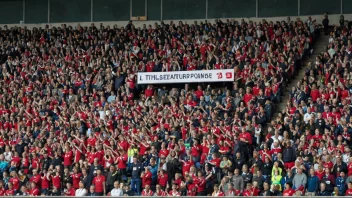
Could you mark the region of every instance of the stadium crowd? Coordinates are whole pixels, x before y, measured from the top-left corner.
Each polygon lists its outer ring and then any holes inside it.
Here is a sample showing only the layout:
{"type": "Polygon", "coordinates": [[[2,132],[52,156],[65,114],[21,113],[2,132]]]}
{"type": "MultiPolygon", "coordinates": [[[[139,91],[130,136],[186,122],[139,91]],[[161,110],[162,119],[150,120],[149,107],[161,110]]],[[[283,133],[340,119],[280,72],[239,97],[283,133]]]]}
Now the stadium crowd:
{"type": "Polygon", "coordinates": [[[0,30],[0,154],[0,196],[20,195],[83,196],[207,196],[258,196],[291,196],[297,193],[311,195],[352,195],[352,163],[349,163],[351,134],[349,89],[352,84],[349,61],[351,52],[350,31],[347,27],[335,29],[331,37],[329,47],[306,72],[306,76],[292,89],[287,109],[272,120],[274,110],[287,83],[301,66],[302,57],[310,55],[315,35],[319,34],[314,19],[290,21],[289,17],[286,21],[257,23],[233,20],[187,24],[180,22],[135,28],[131,21],[126,27],[95,27],[68,26],[27,29],[23,28],[5,28],[0,30]],[[213,69],[234,69],[235,82],[208,84],[163,85],[137,85],[136,74],[140,72],[207,70],[213,69]]]}

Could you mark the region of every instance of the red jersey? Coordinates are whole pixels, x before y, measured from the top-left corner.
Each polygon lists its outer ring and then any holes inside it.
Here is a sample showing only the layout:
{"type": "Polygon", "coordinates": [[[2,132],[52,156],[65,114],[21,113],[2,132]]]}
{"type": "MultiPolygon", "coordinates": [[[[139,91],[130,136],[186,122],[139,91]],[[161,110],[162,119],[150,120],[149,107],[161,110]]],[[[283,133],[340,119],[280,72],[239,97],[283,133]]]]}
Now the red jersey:
{"type": "Polygon", "coordinates": [[[60,175],[55,175],[51,177],[52,183],[52,185],[56,187],[58,189],[60,189],[61,185],[61,179],[60,175]]]}
{"type": "Polygon", "coordinates": [[[101,175],[99,175],[95,177],[94,178],[92,182],[92,184],[94,184],[96,188],[95,191],[98,193],[102,193],[104,189],[103,190],[103,186],[105,182],[105,176],[101,175]]]}
{"type": "Polygon", "coordinates": [[[29,195],[32,196],[39,196],[40,194],[40,192],[38,188],[33,188],[35,189],[31,189],[29,192],[29,195]]]}
{"type": "Polygon", "coordinates": [[[150,190],[147,191],[145,188],[142,192],[142,196],[144,196],[149,197],[154,195],[154,192],[150,190]]]}
{"type": "Polygon", "coordinates": [[[14,189],[9,190],[11,189],[9,189],[5,191],[5,195],[8,196],[13,196],[15,191],[14,189]]]}
{"type": "Polygon", "coordinates": [[[118,168],[121,169],[126,169],[127,167],[126,162],[127,164],[128,159],[128,155],[126,154],[123,155],[118,157],[118,168]]]}
{"type": "Polygon", "coordinates": [[[15,177],[11,178],[10,177],[9,182],[11,182],[13,185],[13,190],[19,190],[20,185],[20,181],[19,178],[15,177]]]}
{"type": "Polygon", "coordinates": [[[168,180],[168,175],[169,174],[165,173],[162,175],[159,174],[158,177],[158,185],[159,183],[162,187],[166,187],[168,180]]]}
{"type": "Polygon", "coordinates": [[[145,173],[142,178],[142,188],[145,188],[145,185],[149,185],[149,187],[152,183],[152,173],[149,171],[145,173]]]}
{"type": "Polygon", "coordinates": [[[172,190],[168,193],[169,196],[176,197],[181,196],[180,192],[172,190]]]}
{"type": "Polygon", "coordinates": [[[64,155],[64,166],[71,166],[72,164],[73,151],[68,151],[70,152],[66,152],[64,155]]]}
{"type": "Polygon", "coordinates": [[[293,196],[294,195],[296,191],[293,189],[288,189],[283,191],[283,196],[293,196]]]}
{"type": "Polygon", "coordinates": [[[347,189],[345,195],[348,196],[352,196],[352,189],[347,189]]]}
{"type": "Polygon", "coordinates": [[[73,188],[70,189],[65,192],[66,197],[67,196],[75,196],[75,189],[73,188]]]}
{"type": "Polygon", "coordinates": [[[81,179],[82,174],[80,173],[76,173],[71,175],[73,185],[72,183],[72,185],[74,189],[78,189],[79,187],[80,177],[81,179]]]}
{"type": "Polygon", "coordinates": [[[46,178],[48,177],[44,176],[42,177],[41,178],[41,188],[44,189],[48,189],[50,186],[50,181],[46,178]]]}

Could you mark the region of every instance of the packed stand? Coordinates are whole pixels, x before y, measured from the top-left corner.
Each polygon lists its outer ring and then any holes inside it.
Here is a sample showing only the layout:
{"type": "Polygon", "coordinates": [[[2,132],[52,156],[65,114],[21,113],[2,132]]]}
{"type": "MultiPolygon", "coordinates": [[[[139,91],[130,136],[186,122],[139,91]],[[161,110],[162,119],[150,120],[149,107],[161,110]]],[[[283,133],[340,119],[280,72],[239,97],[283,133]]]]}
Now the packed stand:
{"type": "Polygon", "coordinates": [[[269,135],[263,143],[263,148],[262,153],[275,153],[278,142],[283,143],[281,147],[283,156],[279,161],[279,165],[275,167],[275,161],[272,176],[272,180],[278,180],[273,178],[281,177],[281,184],[274,185],[273,188],[284,188],[287,183],[296,191],[297,195],[320,196],[352,196],[352,173],[351,138],[352,127],[351,122],[351,91],[352,86],[351,65],[351,27],[341,15],[340,26],[336,26],[330,36],[326,50],[317,56],[315,62],[310,62],[304,76],[290,92],[290,99],[287,103],[287,107],[276,119],[271,122],[271,127],[269,127],[269,135]],[[286,152],[293,153],[295,161],[288,161],[289,158],[284,156],[292,156],[286,152]]]}
{"type": "MultiPolygon", "coordinates": [[[[91,196],[109,195],[114,196],[193,196],[198,195],[229,196],[280,195],[281,191],[291,193],[298,184],[285,182],[286,168],[294,165],[296,159],[291,147],[283,148],[280,143],[288,145],[296,143],[297,132],[292,137],[286,132],[281,136],[284,124],[269,133],[274,133],[271,138],[262,129],[271,119],[275,103],[280,102],[281,92],[289,78],[293,77],[300,65],[301,57],[309,54],[316,29],[314,21],[288,20],[274,23],[263,20],[259,23],[216,20],[215,24],[203,22],[190,25],[182,23],[158,24],[136,28],[131,22],[124,28],[96,26],[74,28],[65,26],[30,30],[23,28],[3,28],[0,33],[0,88],[0,112],[2,119],[0,123],[0,196],[20,195],[91,196]],[[236,76],[234,83],[183,85],[181,89],[177,85],[151,86],[137,85],[136,72],[145,72],[222,69],[233,69],[236,76]]],[[[295,175],[294,171],[288,171],[287,175],[295,175]]]]}

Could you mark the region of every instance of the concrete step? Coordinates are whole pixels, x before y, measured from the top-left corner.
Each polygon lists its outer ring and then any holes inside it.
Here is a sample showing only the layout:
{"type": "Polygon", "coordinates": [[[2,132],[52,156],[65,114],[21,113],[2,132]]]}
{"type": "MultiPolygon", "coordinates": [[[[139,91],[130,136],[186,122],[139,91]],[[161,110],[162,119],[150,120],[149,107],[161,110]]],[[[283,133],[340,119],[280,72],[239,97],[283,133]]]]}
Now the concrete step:
{"type": "MultiPolygon", "coordinates": [[[[328,42],[329,36],[327,36],[323,35],[318,38],[317,39],[313,46],[313,54],[302,61],[302,68],[298,72],[288,83],[286,88],[283,93],[283,96],[281,96],[281,102],[278,104],[276,104],[276,110],[273,114],[272,120],[276,120],[278,114],[282,112],[286,107],[288,100],[290,99],[289,94],[293,87],[297,85],[297,83],[303,79],[305,75],[305,72],[309,64],[314,64],[316,58],[320,53],[325,51],[328,44],[328,42]]],[[[270,126],[270,122],[265,129],[264,127],[264,131],[265,130],[270,126]]]]}

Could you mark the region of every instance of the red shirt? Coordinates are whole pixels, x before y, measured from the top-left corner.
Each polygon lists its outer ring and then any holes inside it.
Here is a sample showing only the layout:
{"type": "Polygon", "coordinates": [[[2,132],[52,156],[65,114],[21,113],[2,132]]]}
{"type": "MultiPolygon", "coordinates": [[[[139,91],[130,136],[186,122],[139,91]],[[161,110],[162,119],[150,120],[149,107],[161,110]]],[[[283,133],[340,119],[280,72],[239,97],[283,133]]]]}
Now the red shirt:
{"type": "Polygon", "coordinates": [[[5,193],[6,196],[13,196],[15,191],[16,190],[12,189],[10,190],[6,190],[5,193]]]}
{"type": "Polygon", "coordinates": [[[247,132],[244,132],[240,134],[239,137],[240,138],[244,138],[242,139],[248,140],[248,144],[250,144],[251,146],[252,142],[252,138],[251,134],[247,132]]]}
{"type": "Polygon", "coordinates": [[[199,156],[200,152],[200,146],[198,145],[193,145],[191,148],[191,154],[194,158],[195,157],[199,156]]]}
{"type": "Polygon", "coordinates": [[[348,167],[348,176],[352,175],[352,162],[349,163],[347,169],[348,167]]]}
{"type": "Polygon", "coordinates": [[[149,185],[149,187],[152,183],[152,174],[149,170],[148,172],[146,172],[142,178],[142,188],[145,188],[145,185],[149,185]]]}
{"type": "Polygon", "coordinates": [[[154,90],[152,89],[146,89],[145,92],[145,96],[148,97],[152,97],[154,94],[154,90]]]}
{"type": "Polygon", "coordinates": [[[72,160],[73,152],[71,151],[67,152],[64,154],[64,166],[71,166],[72,164],[72,160]]]}
{"type": "Polygon", "coordinates": [[[40,184],[41,178],[41,176],[40,175],[36,175],[30,178],[30,182],[34,182],[37,186],[40,186],[41,182],[40,184]]]}
{"type": "Polygon", "coordinates": [[[103,188],[103,183],[105,183],[105,176],[101,175],[99,175],[95,177],[94,178],[92,182],[92,184],[94,184],[96,188],[95,192],[96,191],[98,193],[102,193],[104,189],[103,188]]]}
{"type": "Polygon", "coordinates": [[[44,189],[48,189],[50,187],[50,183],[46,176],[42,176],[44,177],[41,177],[41,188],[44,189]]]}
{"type": "Polygon", "coordinates": [[[13,188],[14,190],[18,190],[20,186],[20,182],[19,178],[15,177],[17,178],[10,178],[9,181],[10,182],[13,184],[13,188]]]}
{"type": "Polygon", "coordinates": [[[5,190],[6,189],[2,188],[0,190],[0,196],[4,196],[5,194],[5,190]]]}
{"type": "Polygon", "coordinates": [[[201,177],[200,179],[199,177],[199,181],[197,185],[197,192],[199,193],[200,192],[204,192],[205,191],[206,183],[206,179],[203,177],[201,177]]]}
{"type": "Polygon", "coordinates": [[[352,194],[352,189],[347,189],[345,195],[347,196],[351,196],[352,194]]]}
{"type": "Polygon", "coordinates": [[[161,190],[160,191],[155,193],[157,197],[158,195],[159,197],[162,196],[166,196],[167,194],[165,191],[161,190]]]}
{"type": "Polygon", "coordinates": [[[127,164],[128,156],[129,155],[125,154],[119,157],[118,158],[118,168],[121,169],[126,169],[127,167],[126,162],[127,164]]]}
{"type": "Polygon", "coordinates": [[[221,159],[219,158],[214,158],[216,159],[212,159],[210,162],[217,167],[220,167],[221,159]]]}
{"type": "Polygon", "coordinates": [[[246,104],[251,100],[253,99],[253,95],[251,94],[245,94],[243,98],[243,100],[245,103],[246,104]]]}
{"type": "Polygon", "coordinates": [[[182,167],[182,173],[184,177],[185,175],[185,173],[190,171],[191,166],[194,165],[193,161],[184,161],[182,167]]]}
{"type": "Polygon", "coordinates": [[[225,194],[221,191],[217,191],[219,192],[213,192],[213,197],[225,196],[225,194]]]}
{"type": "Polygon", "coordinates": [[[74,189],[78,189],[79,187],[79,182],[82,174],[80,173],[76,173],[71,175],[73,186],[74,189]]]}
{"type": "Polygon", "coordinates": [[[324,168],[327,168],[331,170],[334,165],[331,161],[327,162],[326,162],[323,164],[324,168]]]}
{"type": "Polygon", "coordinates": [[[163,175],[160,175],[159,173],[158,178],[158,185],[159,183],[162,187],[166,187],[168,180],[168,174],[167,173],[163,173],[163,175]]]}
{"type": "Polygon", "coordinates": [[[159,152],[159,157],[164,156],[168,156],[169,152],[169,150],[165,149],[161,149],[159,152]]]}
{"type": "Polygon", "coordinates": [[[29,192],[30,196],[39,196],[40,194],[40,192],[38,188],[33,188],[35,189],[31,189],[29,192]]]}
{"type": "Polygon", "coordinates": [[[320,93],[318,89],[314,89],[316,90],[311,90],[311,94],[310,95],[313,101],[313,102],[317,102],[315,101],[320,97],[320,93]]]}
{"type": "Polygon", "coordinates": [[[52,179],[52,185],[56,187],[58,189],[60,189],[61,185],[61,177],[58,175],[54,175],[56,176],[52,176],[51,181],[52,179]]]}
{"type": "Polygon", "coordinates": [[[283,191],[283,196],[293,196],[294,193],[295,195],[295,190],[293,189],[288,189],[283,191]]]}
{"type": "Polygon", "coordinates": [[[318,180],[322,180],[323,175],[324,177],[325,171],[324,170],[320,171],[319,170],[315,172],[315,175],[320,179],[318,180]]]}
{"type": "Polygon", "coordinates": [[[75,189],[73,188],[70,189],[65,192],[66,197],[67,196],[75,196],[75,189]]]}
{"type": "Polygon", "coordinates": [[[142,192],[142,196],[144,196],[149,197],[154,195],[153,191],[149,190],[148,192],[145,188],[142,192]]]}
{"type": "Polygon", "coordinates": [[[171,190],[170,192],[169,190],[169,194],[168,192],[169,196],[173,196],[173,197],[182,195],[180,193],[180,192],[171,190]]]}

